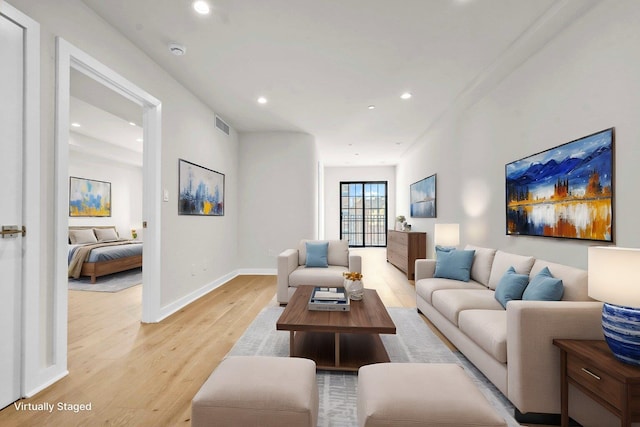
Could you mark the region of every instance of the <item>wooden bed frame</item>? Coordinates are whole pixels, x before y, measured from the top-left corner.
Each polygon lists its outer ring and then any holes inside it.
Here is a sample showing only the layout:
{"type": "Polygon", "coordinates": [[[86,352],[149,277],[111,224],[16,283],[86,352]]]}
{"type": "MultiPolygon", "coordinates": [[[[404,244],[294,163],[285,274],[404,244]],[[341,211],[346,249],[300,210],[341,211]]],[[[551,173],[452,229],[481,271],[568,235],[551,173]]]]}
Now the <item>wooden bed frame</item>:
{"type": "MultiPolygon", "coordinates": [[[[142,255],[135,255],[114,260],[91,262],[85,262],[82,267],[81,276],[90,276],[92,284],[95,284],[97,277],[141,267],[142,267],[142,255]]],[[[115,226],[69,226],[69,230],[94,229],[94,228],[103,229],[115,228],[115,226]]]]}

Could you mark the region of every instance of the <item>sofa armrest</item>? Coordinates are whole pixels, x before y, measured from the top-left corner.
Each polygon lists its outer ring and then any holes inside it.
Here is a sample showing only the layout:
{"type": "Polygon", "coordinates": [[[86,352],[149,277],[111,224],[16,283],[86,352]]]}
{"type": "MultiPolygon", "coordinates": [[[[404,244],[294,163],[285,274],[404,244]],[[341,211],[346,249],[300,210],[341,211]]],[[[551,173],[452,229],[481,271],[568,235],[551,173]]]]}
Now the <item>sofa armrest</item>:
{"type": "Polygon", "coordinates": [[[432,278],[435,272],[436,260],[434,259],[416,259],[415,264],[415,281],[426,278],[432,278]]]}
{"type": "Polygon", "coordinates": [[[602,303],[583,301],[510,301],[507,305],[507,332],[508,398],[521,412],[560,413],[560,353],[558,348],[553,345],[552,339],[577,339],[600,340],[604,339],[601,324],[602,303]]]}
{"type": "Polygon", "coordinates": [[[278,255],[277,260],[277,299],[279,303],[287,303],[289,299],[288,289],[289,285],[289,276],[298,266],[298,250],[294,249],[287,249],[278,255]]]}
{"type": "Polygon", "coordinates": [[[361,256],[359,255],[354,255],[350,254],[349,257],[349,267],[348,267],[350,272],[357,272],[361,273],[362,271],[362,263],[361,256]]]}

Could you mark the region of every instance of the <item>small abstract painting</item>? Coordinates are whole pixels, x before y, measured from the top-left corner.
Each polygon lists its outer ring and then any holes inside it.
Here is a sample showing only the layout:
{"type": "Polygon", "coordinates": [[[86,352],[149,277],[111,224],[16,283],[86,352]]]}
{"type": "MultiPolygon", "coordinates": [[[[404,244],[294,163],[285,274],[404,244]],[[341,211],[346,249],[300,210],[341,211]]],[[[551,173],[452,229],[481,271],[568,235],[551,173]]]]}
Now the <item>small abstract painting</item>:
{"type": "Polygon", "coordinates": [[[436,174],[434,174],[410,185],[410,216],[416,218],[436,218],[436,174]]]}
{"type": "Polygon", "coordinates": [[[542,236],[613,242],[613,162],[614,128],[613,127],[505,165],[506,185],[506,235],[519,235],[542,236]]]}
{"type": "Polygon", "coordinates": [[[69,186],[69,217],[111,217],[111,183],[107,182],[75,177],[70,177],[69,186]]]}
{"type": "Polygon", "coordinates": [[[179,159],[179,215],[224,216],[224,191],[225,175],[220,173],[181,159],[179,159]]]}

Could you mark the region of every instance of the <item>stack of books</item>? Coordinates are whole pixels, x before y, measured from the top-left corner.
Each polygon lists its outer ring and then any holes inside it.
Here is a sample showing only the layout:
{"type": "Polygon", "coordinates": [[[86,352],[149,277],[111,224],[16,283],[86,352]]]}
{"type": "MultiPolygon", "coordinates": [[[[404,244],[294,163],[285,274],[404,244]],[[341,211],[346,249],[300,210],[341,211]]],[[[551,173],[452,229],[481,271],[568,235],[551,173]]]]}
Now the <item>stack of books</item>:
{"type": "Polygon", "coordinates": [[[315,287],[310,297],[308,304],[308,309],[315,311],[350,311],[350,300],[344,288],[340,287],[331,288],[329,287],[315,287]]]}

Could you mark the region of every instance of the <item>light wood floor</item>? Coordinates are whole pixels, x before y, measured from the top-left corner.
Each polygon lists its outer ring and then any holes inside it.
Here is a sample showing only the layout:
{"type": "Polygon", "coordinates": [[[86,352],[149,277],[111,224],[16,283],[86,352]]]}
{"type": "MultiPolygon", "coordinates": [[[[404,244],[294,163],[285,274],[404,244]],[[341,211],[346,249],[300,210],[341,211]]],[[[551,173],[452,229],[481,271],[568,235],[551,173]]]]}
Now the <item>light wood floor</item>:
{"type": "MultiPolygon", "coordinates": [[[[69,291],[68,376],[31,398],[21,401],[27,403],[74,404],[91,403],[91,411],[74,413],[55,410],[51,414],[41,411],[18,411],[12,404],[0,412],[0,426],[163,426],[190,425],[190,406],[192,397],[260,311],[269,304],[275,305],[276,276],[240,276],[157,324],[141,324],[141,286],[113,294],[76,291],[69,291]]],[[[386,306],[415,307],[414,287],[401,272],[386,262],[384,249],[361,249],[365,286],[376,289],[386,306]]]]}

